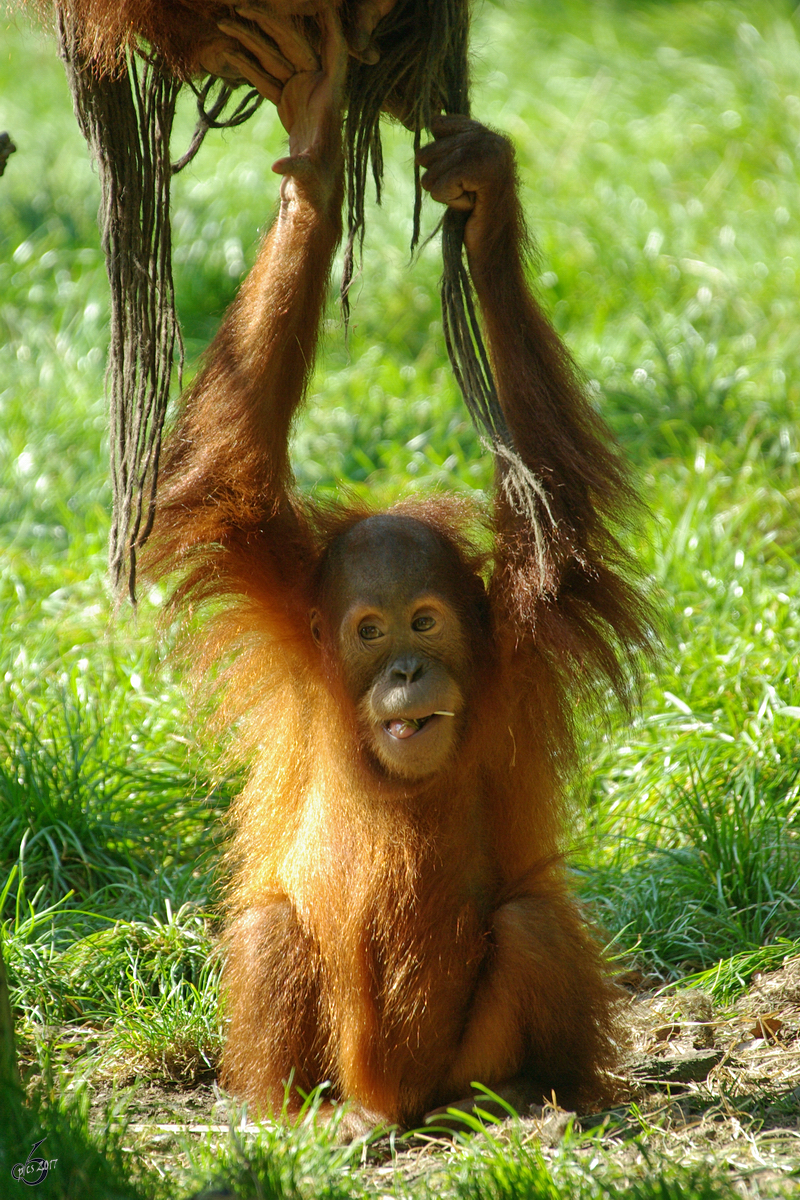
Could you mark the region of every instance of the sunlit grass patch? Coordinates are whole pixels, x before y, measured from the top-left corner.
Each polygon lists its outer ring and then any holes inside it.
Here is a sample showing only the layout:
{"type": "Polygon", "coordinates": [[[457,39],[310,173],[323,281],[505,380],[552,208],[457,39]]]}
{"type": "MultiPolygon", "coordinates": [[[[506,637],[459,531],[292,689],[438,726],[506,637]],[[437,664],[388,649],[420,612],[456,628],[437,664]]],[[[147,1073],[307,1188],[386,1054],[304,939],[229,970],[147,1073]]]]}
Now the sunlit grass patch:
{"type": "Polygon", "coordinates": [[[85,902],[90,895],[103,896],[105,906],[113,907],[148,879],[150,888],[169,863],[178,868],[189,855],[196,856],[209,839],[199,823],[203,803],[197,794],[203,783],[186,766],[186,739],[181,735],[172,690],[155,696],[144,693],[142,677],[126,663],[110,659],[103,674],[95,675],[85,657],[70,663],[65,655],[62,673],[44,676],[44,689],[19,662],[3,687],[5,702],[0,729],[0,862],[8,871],[17,861],[29,895],[38,892],[47,900],[62,898],[69,890],[85,902]]]}
{"type": "Polygon", "coordinates": [[[793,940],[779,937],[767,945],[741,951],[728,958],[723,958],[713,967],[686,977],[681,981],[683,987],[700,989],[708,993],[719,1003],[728,1004],[742,994],[756,974],[776,970],[789,960],[800,957],[800,939],[793,940]]]}
{"type": "Polygon", "coordinates": [[[586,887],[594,912],[607,930],[618,935],[623,945],[632,945],[648,965],[669,975],[689,973],[747,948],[752,951],[779,938],[800,938],[800,841],[797,837],[798,807],[798,768],[794,765],[788,772],[747,762],[736,769],[720,753],[690,765],[687,780],[675,785],[647,815],[630,814],[615,840],[610,838],[603,867],[592,873],[586,887]]]}

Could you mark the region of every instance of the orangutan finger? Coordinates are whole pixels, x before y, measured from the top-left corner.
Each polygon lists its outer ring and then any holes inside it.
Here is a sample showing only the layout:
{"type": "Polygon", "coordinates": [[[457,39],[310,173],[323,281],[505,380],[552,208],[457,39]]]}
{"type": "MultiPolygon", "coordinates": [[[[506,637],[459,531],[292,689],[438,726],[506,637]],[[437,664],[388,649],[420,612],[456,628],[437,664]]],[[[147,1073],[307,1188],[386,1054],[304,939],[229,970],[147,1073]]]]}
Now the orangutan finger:
{"type": "Polygon", "coordinates": [[[218,22],[218,28],[234,38],[253,55],[262,68],[270,75],[281,82],[286,82],[295,72],[295,67],[280,51],[276,45],[259,33],[238,22],[224,20],[218,22]]]}
{"type": "Polygon", "coordinates": [[[348,49],[351,56],[366,65],[375,65],[380,59],[380,53],[375,44],[371,42],[367,45],[365,49],[359,49],[355,48],[352,39],[348,43],[348,49]]]}
{"type": "Polygon", "coordinates": [[[350,37],[350,47],[355,56],[359,57],[370,48],[370,44],[373,31],[380,21],[394,6],[396,0],[365,0],[358,7],[356,15],[355,24],[350,37]]]}
{"type": "Polygon", "coordinates": [[[466,160],[474,155],[476,146],[480,144],[480,138],[485,132],[482,127],[476,126],[474,122],[470,122],[473,128],[454,129],[445,136],[437,136],[436,140],[428,143],[419,149],[415,157],[418,164],[423,167],[431,166],[434,162],[454,161],[459,157],[466,160]]]}
{"type": "Polygon", "coordinates": [[[285,156],[275,161],[270,169],[275,173],[284,176],[289,175],[302,178],[304,176],[310,177],[316,174],[316,169],[307,156],[299,155],[295,156],[285,156]]]}
{"type": "Polygon", "coordinates": [[[347,48],[338,16],[332,8],[326,8],[319,15],[322,38],[321,51],[322,69],[329,80],[334,93],[343,88],[347,70],[347,48]]]}
{"type": "Polygon", "coordinates": [[[230,50],[227,54],[228,61],[238,70],[240,77],[250,84],[263,96],[277,106],[279,104],[282,92],[282,83],[264,71],[243,54],[230,50]]]}
{"type": "Polygon", "coordinates": [[[279,82],[260,70],[256,64],[246,57],[239,43],[229,38],[220,38],[202,47],[198,55],[199,65],[210,74],[236,85],[246,82],[250,83],[263,95],[274,103],[278,103],[282,86],[279,82]]]}
{"type": "Polygon", "coordinates": [[[483,126],[469,117],[462,114],[437,114],[431,117],[429,125],[430,130],[435,138],[446,138],[471,129],[483,130],[483,126]]]}
{"type": "Polygon", "coordinates": [[[275,21],[262,11],[245,6],[235,8],[237,13],[243,19],[251,21],[258,25],[265,34],[273,40],[283,54],[293,65],[295,72],[319,70],[320,64],[317,56],[307,41],[290,21],[282,22],[275,21]]]}
{"type": "Polygon", "coordinates": [[[427,189],[432,199],[439,203],[445,204],[449,207],[465,211],[471,211],[475,205],[475,194],[465,191],[458,180],[445,180],[431,186],[427,189]]]}
{"type": "Polygon", "coordinates": [[[414,157],[418,166],[427,170],[429,174],[434,171],[438,176],[444,171],[456,169],[458,165],[464,158],[465,147],[461,143],[455,144],[450,141],[438,141],[421,148],[414,157]]]}
{"type": "Polygon", "coordinates": [[[209,74],[233,82],[238,82],[241,78],[238,68],[233,67],[229,61],[228,52],[231,47],[228,39],[221,38],[216,41],[208,43],[201,48],[198,54],[199,65],[209,74]]]}
{"type": "Polygon", "coordinates": [[[440,202],[450,204],[464,195],[469,194],[465,185],[464,173],[456,167],[445,166],[441,168],[437,166],[426,171],[421,177],[420,182],[422,187],[431,194],[432,198],[440,202]]]}
{"type": "MultiPolygon", "coordinates": [[[[471,212],[475,206],[475,193],[464,192],[454,200],[445,201],[449,208],[467,212],[471,212]]],[[[438,199],[434,195],[433,199],[438,199]]]]}
{"type": "Polygon", "coordinates": [[[422,187],[431,194],[433,198],[442,202],[449,202],[464,192],[463,184],[458,176],[448,175],[434,175],[430,172],[425,172],[420,181],[422,187]]]}

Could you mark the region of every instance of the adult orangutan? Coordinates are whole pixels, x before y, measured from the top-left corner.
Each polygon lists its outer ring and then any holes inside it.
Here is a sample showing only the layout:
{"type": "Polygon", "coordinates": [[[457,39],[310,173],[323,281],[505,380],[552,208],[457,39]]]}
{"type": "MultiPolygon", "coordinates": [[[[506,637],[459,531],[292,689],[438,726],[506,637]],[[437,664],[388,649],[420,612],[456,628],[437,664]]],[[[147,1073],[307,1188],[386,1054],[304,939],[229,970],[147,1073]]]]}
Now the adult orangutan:
{"type": "Polygon", "coordinates": [[[278,101],[290,152],[272,168],[282,176],[280,211],[189,392],[167,447],[149,566],[151,578],[181,571],[174,602],[195,607],[209,602],[198,671],[226,656],[224,718],[237,720],[254,765],[235,807],[234,872],[224,985],[229,1022],[223,1082],[262,1111],[279,1111],[290,1079],[291,1097],[329,1080],[333,1097],[352,1100],[366,1117],[409,1125],[438,1105],[467,1096],[473,1082],[579,1105],[599,1096],[613,1053],[611,995],[600,956],[568,891],[558,849],[564,783],[573,752],[571,710],[599,678],[624,691],[627,658],[648,640],[647,611],[626,579],[624,559],[608,524],[631,500],[622,466],[576,380],[571,360],[525,286],[524,236],[511,147],[503,137],[462,116],[433,119],[433,142],[418,153],[425,186],[434,199],[468,212],[466,245],[503,413],[535,502],[520,505],[500,451],[492,519],[466,502],[441,497],[410,501],[377,515],[355,505],[317,506],[296,491],[287,442],[313,364],[332,259],[342,232],[341,110],[347,50],[334,13],[322,12],[322,69],[293,72],[278,101]]]}

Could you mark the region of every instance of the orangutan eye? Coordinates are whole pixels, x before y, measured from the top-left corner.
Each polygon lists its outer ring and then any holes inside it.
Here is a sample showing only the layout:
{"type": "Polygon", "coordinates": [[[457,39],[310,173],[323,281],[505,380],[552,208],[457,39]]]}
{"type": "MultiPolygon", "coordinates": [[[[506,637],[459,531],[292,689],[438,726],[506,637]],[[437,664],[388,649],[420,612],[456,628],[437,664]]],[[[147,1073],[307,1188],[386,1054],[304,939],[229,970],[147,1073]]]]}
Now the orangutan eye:
{"type": "Polygon", "coordinates": [[[374,640],[381,637],[382,635],[380,628],[374,625],[365,624],[359,627],[359,635],[362,640],[374,640]]]}
{"type": "Polygon", "coordinates": [[[427,631],[433,628],[436,623],[435,619],[431,616],[421,616],[414,619],[412,623],[412,628],[414,631],[421,632],[427,631]]]}

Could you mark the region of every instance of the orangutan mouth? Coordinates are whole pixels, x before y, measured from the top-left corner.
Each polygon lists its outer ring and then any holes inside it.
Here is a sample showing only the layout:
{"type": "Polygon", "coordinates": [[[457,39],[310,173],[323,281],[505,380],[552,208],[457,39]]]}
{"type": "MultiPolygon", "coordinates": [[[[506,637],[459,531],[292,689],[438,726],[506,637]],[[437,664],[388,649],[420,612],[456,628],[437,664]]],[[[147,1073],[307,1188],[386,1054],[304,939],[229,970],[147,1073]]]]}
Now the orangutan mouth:
{"type": "Polygon", "coordinates": [[[384,722],[384,729],[394,738],[400,740],[410,738],[420,731],[433,717],[451,717],[456,714],[441,710],[418,718],[394,718],[384,722]]]}
{"type": "Polygon", "coordinates": [[[428,716],[417,718],[395,718],[388,721],[384,722],[384,728],[393,738],[401,740],[414,736],[430,719],[433,714],[428,716]]]}

